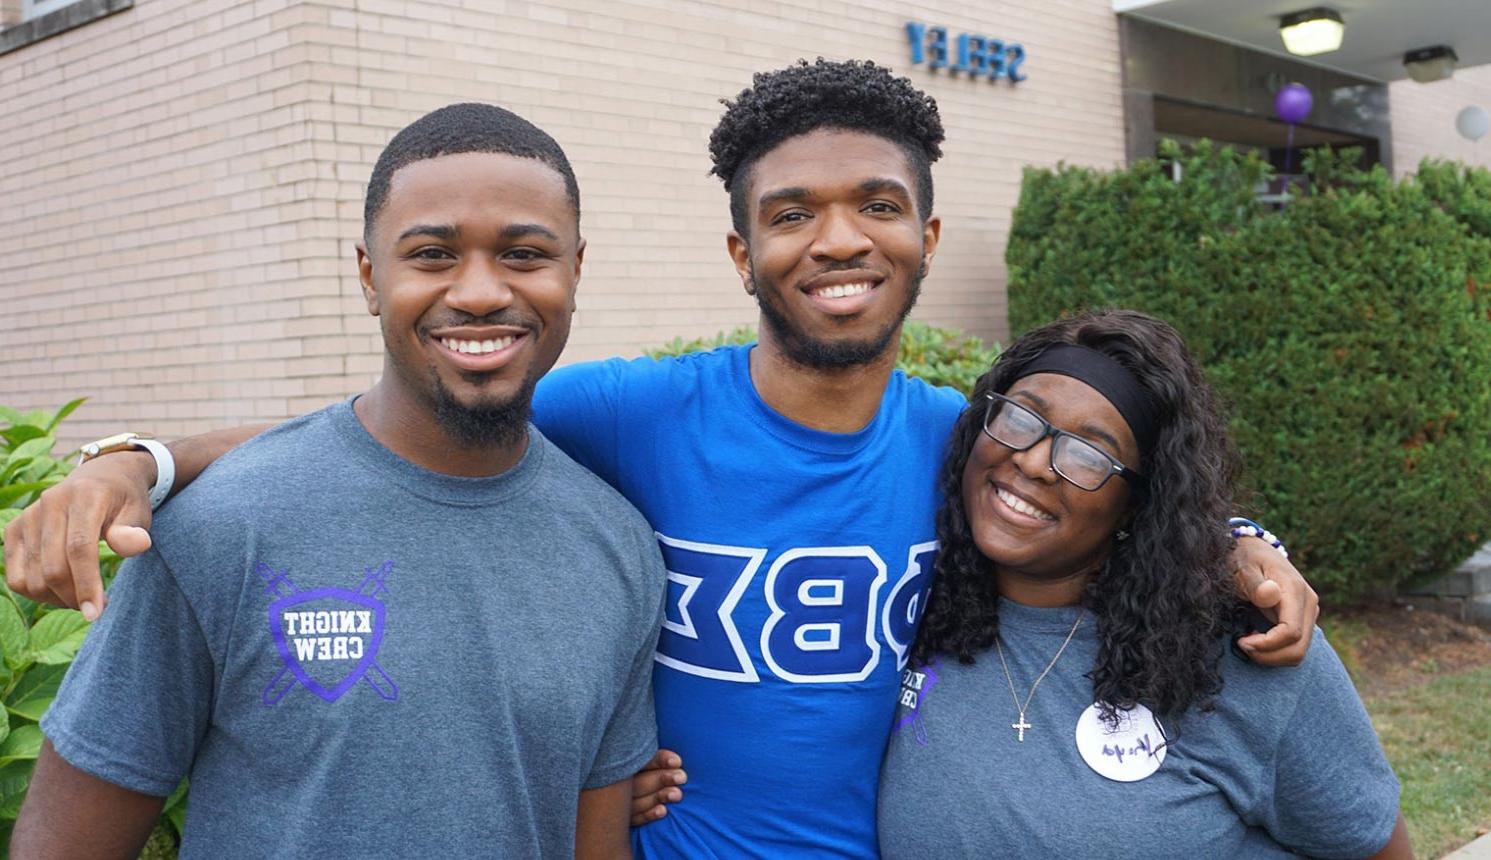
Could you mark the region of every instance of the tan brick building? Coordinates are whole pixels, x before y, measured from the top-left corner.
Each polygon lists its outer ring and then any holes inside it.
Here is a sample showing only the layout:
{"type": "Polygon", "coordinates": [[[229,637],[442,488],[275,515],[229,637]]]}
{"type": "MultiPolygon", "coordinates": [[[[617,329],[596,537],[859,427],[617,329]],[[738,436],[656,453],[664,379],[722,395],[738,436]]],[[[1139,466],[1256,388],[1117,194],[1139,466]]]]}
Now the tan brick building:
{"type": "MultiPolygon", "coordinates": [[[[1159,127],[1145,116],[1113,0],[921,0],[911,5],[883,0],[206,0],[0,0],[0,404],[40,408],[86,393],[92,402],[70,422],[69,442],[127,427],[178,435],[227,424],[292,416],[367,387],[382,366],[376,328],[362,305],[353,263],[364,184],[378,151],[394,131],[429,109],[461,99],[502,103],[543,126],[567,149],[580,179],[589,251],[567,362],[626,353],[681,335],[691,337],[751,322],[756,314],[725,257],[726,197],[708,171],[706,140],[726,98],[749,84],[751,74],[805,57],[871,58],[909,76],[938,99],[948,131],[945,157],[935,171],[945,238],[916,316],[993,338],[1006,337],[1003,248],[1024,165],[1118,165],[1159,127]],[[1021,82],[980,80],[911,64],[907,21],[1019,43],[1026,53],[1021,82]]],[[[1392,83],[1392,135],[1378,134],[1384,153],[1439,154],[1491,164],[1491,140],[1476,149],[1454,148],[1453,114],[1467,98],[1491,106],[1484,67],[1431,87],[1392,83]],[[1398,141],[1399,117],[1411,114],[1413,130],[1398,141]],[[1425,100],[1432,87],[1452,94],[1425,100]]]]}

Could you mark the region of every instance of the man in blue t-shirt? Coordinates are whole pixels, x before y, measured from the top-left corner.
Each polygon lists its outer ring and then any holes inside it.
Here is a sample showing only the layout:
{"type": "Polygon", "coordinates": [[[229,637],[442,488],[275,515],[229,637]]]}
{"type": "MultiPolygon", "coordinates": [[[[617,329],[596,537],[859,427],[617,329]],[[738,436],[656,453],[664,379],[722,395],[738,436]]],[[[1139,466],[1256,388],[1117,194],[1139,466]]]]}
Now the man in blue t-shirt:
{"type": "MultiPolygon", "coordinates": [[[[638,817],[655,819],[633,833],[639,855],[663,857],[874,857],[876,848],[874,812],[880,762],[896,705],[899,677],[931,582],[938,471],[963,397],[894,371],[899,334],[933,260],[942,225],[934,213],[930,164],[939,156],[943,129],[931,98],[871,63],[817,61],[761,75],[728,106],[709,143],[715,170],[729,193],[733,227],[727,243],[743,286],[760,308],[759,343],[664,361],[613,361],[564,368],[546,378],[535,397],[535,420],[554,440],[635,503],[659,534],[671,589],[654,678],[661,744],[679,753],[688,770],[688,798],[659,818],[648,787],[679,798],[665,767],[638,777],[638,817]]],[[[1282,631],[1242,641],[1261,655],[1289,636],[1282,631]]],[[[1278,556],[1261,541],[1250,541],[1264,562],[1278,564],[1278,556]]]]}
{"type": "MultiPolygon", "coordinates": [[[[683,773],[669,752],[635,782],[634,820],[634,845],[643,855],[703,857],[871,857],[875,855],[874,805],[879,761],[890,729],[898,678],[930,581],[938,468],[962,397],[893,372],[901,327],[930,268],[942,226],[934,211],[930,165],[940,154],[942,128],[933,99],[872,63],[818,61],[760,75],[729,107],[709,142],[717,175],[726,183],[734,225],[728,246],[744,288],[760,305],[759,344],[658,362],[614,360],[565,368],[547,376],[534,396],[535,423],[563,449],[627,496],[655,527],[668,571],[668,600],[654,673],[661,743],[680,754],[688,769],[689,797],[664,814],[657,802],[678,800],[683,773]]],[[[1239,551],[1255,603],[1285,603],[1280,627],[1241,642],[1264,662],[1299,662],[1314,618],[1313,593],[1267,544],[1254,540],[1239,551]]],[[[122,541],[139,539],[124,526],[148,521],[140,488],[156,478],[150,459],[131,454],[129,464],[89,473],[99,492],[77,505],[85,531],[115,525],[122,541]]],[[[248,428],[174,445],[184,475],[257,429],[248,428]]],[[[45,579],[35,564],[33,594],[68,602],[103,599],[83,569],[81,596],[70,573],[45,579]]]]}
{"type": "Polygon", "coordinates": [[[465,104],[433,111],[396,135],[380,157],[370,182],[358,268],[369,311],[380,319],[385,349],[384,374],[369,392],[267,431],[223,458],[157,519],[154,546],[126,563],[111,593],[112,610],[95,624],[41,726],[47,738],[13,833],[16,857],[136,857],[172,789],[191,779],[181,857],[627,857],[631,777],[657,750],[650,680],[665,591],[658,549],[645,520],[612,489],[569,459],[527,423],[533,387],[557,358],[567,338],[583,252],[574,175],[557,142],[501,107],[465,104]]]}

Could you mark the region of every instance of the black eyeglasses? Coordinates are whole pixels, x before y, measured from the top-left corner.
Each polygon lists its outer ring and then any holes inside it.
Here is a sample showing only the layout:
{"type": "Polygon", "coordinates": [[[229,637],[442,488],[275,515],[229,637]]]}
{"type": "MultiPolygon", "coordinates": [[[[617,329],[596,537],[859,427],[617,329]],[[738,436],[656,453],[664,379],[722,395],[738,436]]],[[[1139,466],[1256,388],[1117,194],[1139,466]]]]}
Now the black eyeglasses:
{"type": "Polygon", "coordinates": [[[1121,476],[1136,486],[1142,486],[1144,476],[1126,467],[1118,460],[1088,440],[1054,427],[1044,418],[1019,402],[999,394],[989,393],[982,431],[995,441],[1017,451],[1027,450],[1048,437],[1052,438],[1050,465],[1053,471],[1082,490],[1097,491],[1114,475],[1121,476]]]}

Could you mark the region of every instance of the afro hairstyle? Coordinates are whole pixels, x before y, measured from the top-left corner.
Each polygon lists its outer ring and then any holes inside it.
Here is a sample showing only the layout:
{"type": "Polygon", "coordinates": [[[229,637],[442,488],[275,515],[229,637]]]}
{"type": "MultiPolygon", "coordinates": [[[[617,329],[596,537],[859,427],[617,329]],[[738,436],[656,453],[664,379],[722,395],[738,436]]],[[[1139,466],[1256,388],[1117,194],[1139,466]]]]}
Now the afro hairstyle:
{"type": "Polygon", "coordinates": [[[374,221],[386,202],[393,175],[400,169],[412,163],[447,155],[475,152],[503,154],[538,160],[555,170],[563,179],[567,195],[578,221],[580,206],[578,184],[566,155],[554,139],[531,122],[504,108],[482,103],[459,103],[443,107],[424,115],[397,133],[383,150],[374,166],[367,189],[364,206],[364,241],[370,240],[374,221]]]}
{"type": "Polygon", "coordinates": [[[901,148],[917,178],[916,203],[923,221],[932,213],[933,191],[930,165],[940,157],[944,131],[935,99],[915,88],[907,78],[893,76],[889,70],[870,61],[829,61],[820,57],[812,64],[803,59],[784,69],[754,74],[752,86],[742,91],[734,101],[722,100],[727,109],[711,135],[709,145],[713,166],[711,173],[720,177],[730,195],[731,216],[736,233],[747,235],[746,193],[753,164],[783,141],[822,128],[866,132],[887,139],[901,148]]]}

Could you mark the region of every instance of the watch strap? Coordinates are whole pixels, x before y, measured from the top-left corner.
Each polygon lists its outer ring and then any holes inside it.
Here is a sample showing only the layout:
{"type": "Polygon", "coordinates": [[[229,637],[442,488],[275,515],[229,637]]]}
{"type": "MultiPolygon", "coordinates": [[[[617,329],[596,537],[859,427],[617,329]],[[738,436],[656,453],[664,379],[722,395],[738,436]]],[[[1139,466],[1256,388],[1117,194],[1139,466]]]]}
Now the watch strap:
{"type": "Polygon", "coordinates": [[[158,509],[170,493],[175,481],[175,468],[174,459],[166,445],[154,439],[138,437],[129,440],[130,445],[148,452],[154,457],[157,471],[156,481],[149,491],[149,502],[152,511],[158,509]]]}

